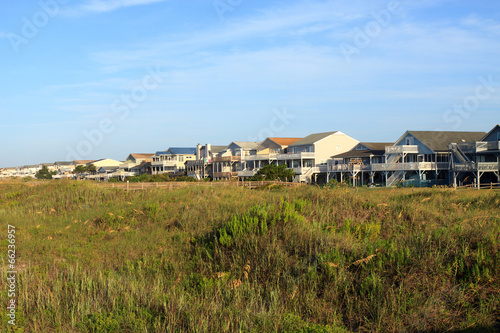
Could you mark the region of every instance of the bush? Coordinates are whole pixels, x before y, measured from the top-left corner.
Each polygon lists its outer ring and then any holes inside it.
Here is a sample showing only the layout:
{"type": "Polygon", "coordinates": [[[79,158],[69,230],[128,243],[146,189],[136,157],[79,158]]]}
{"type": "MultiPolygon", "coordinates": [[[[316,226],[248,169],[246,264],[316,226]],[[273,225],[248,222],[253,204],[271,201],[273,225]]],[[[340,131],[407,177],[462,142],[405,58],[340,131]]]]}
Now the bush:
{"type": "Polygon", "coordinates": [[[291,182],[295,176],[295,171],[294,173],[292,169],[288,169],[286,165],[269,165],[260,169],[255,176],[249,178],[246,180],[253,181],[260,181],[264,180],[268,181],[279,180],[284,181],[291,182]]]}

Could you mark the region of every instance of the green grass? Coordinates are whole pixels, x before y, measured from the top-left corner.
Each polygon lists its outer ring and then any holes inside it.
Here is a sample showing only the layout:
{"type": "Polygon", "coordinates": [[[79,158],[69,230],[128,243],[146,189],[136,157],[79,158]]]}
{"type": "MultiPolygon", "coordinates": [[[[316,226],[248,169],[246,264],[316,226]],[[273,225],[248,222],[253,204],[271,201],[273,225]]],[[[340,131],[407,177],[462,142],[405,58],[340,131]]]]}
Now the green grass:
{"type": "MultiPolygon", "coordinates": [[[[175,190],[126,191],[100,188],[89,182],[67,182],[50,181],[37,183],[17,182],[0,182],[0,219],[4,226],[4,239],[0,239],[2,255],[1,304],[8,304],[6,282],[7,258],[7,223],[16,226],[18,290],[17,332],[426,332],[496,332],[500,317],[500,192],[494,190],[408,189],[354,189],[342,187],[330,189],[307,186],[294,189],[280,188],[256,190],[234,187],[187,187],[175,190]]],[[[12,329],[3,315],[0,330],[12,329]]]]}

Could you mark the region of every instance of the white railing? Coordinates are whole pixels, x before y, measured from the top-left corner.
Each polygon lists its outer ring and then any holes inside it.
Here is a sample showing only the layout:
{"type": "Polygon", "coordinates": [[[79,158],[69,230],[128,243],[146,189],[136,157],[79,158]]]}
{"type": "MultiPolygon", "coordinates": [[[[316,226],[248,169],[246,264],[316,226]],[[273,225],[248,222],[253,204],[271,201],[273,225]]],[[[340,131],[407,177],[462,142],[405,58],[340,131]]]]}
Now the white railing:
{"type": "Polygon", "coordinates": [[[401,170],[405,171],[424,170],[436,170],[436,169],[440,170],[449,168],[448,162],[417,162],[413,163],[397,163],[375,164],[371,164],[371,171],[394,171],[401,170]]]}
{"type": "Polygon", "coordinates": [[[328,165],[320,165],[316,167],[315,167],[313,171],[316,172],[323,173],[328,172],[328,165]]]}
{"type": "Polygon", "coordinates": [[[262,154],[258,155],[249,155],[242,157],[242,160],[250,161],[253,160],[267,160],[276,159],[277,155],[278,154],[262,154]]]}
{"type": "Polygon", "coordinates": [[[410,153],[418,153],[418,146],[416,145],[397,145],[395,146],[391,146],[385,147],[385,153],[387,154],[391,154],[410,153]]]}
{"type": "Polygon", "coordinates": [[[453,170],[456,171],[462,171],[460,172],[467,171],[475,171],[476,169],[476,167],[474,163],[470,163],[464,164],[460,163],[460,164],[457,163],[453,165],[453,170]]]}
{"type": "Polygon", "coordinates": [[[297,167],[299,168],[292,168],[292,169],[297,175],[301,175],[305,169],[306,168],[297,167]]]}
{"type": "Polygon", "coordinates": [[[276,158],[280,160],[302,159],[308,159],[315,158],[315,153],[313,152],[303,152],[301,153],[295,153],[281,154],[277,154],[276,158]]]}
{"type": "MultiPolygon", "coordinates": [[[[500,141],[486,142],[488,141],[479,141],[477,142],[472,142],[458,143],[456,144],[463,152],[468,153],[480,152],[491,151],[495,151],[500,150],[500,141]]],[[[450,144],[450,149],[451,147],[454,144],[450,144]]]]}
{"type": "Polygon", "coordinates": [[[481,171],[500,171],[500,164],[496,162],[479,162],[478,165],[478,170],[481,171]]]}
{"type": "Polygon", "coordinates": [[[152,164],[150,165],[155,166],[176,166],[177,164],[177,162],[175,161],[154,161],[150,163],[152,164]]]}
{"type": "Polygon", "coordinates": [[[369,171],[371,170],[371,166],[369,165],[356,165],[342,164],[338,164],[336,165],[330,165],[329,171],[369,171]]]}
{"type": "Polygon", "coordinates": [[[238,176],[241,177],[250,177],[255,176],[255,175],[257,172],[257,170],[244,170],[242,171],[238,171],[238,176]]]}
{"type": "Polygon", "coordinates": [[[469,163],[458,163],[454,164],[453,169],[455,171],[481,171],[485,172],[492,171],[500,171],[500,164],[496,162],[483,162],[475,163],[477,162],[473,162],[469,163]]]}

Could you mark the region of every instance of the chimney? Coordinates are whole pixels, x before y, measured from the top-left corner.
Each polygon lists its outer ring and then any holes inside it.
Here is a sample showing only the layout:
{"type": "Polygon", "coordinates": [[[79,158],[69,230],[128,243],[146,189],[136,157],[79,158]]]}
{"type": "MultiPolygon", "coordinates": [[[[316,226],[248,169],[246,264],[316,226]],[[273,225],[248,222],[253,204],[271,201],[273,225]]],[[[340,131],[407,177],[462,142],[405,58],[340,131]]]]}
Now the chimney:
{"type": "Polygon", "coordinates": [[[211,144],[207,143],[206,146],[205,152],[205,156],[206,158],[210,158],[211,154],[211,144]]]}
{"type": "Polygon", "coordinates": [[[198,143],[196,147],[196,160],[200,160],[201,158],[200,153],[201,147],[202,146],[198,143]]]}

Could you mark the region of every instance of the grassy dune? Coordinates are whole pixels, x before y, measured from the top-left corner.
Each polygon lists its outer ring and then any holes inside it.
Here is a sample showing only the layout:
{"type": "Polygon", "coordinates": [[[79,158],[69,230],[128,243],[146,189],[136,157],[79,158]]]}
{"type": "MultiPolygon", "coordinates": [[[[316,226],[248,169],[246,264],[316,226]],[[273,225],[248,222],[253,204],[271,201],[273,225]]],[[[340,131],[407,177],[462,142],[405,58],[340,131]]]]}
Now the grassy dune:
{"type": "Polygon", "coordinates": [[[0,217],[4,232],[0,240],[2,255],[1,304],[7,304],[6,272],[7,268],[7,223],[16,226],[18,297],[17,327],[11,327],[3,315],[0,331],[35,332],[407,332],[496,332],[500,317],[500,192],[492,190],[410,189],[324,189],[306,186],[295,189],[264,189],[189,187],[171,191],[153,190],[128,192],[114,189],[103,189],[86,182],[48,182],[37,184],[0,182],[0,217]]]}

